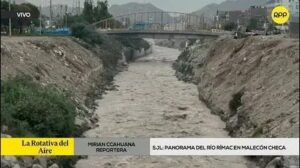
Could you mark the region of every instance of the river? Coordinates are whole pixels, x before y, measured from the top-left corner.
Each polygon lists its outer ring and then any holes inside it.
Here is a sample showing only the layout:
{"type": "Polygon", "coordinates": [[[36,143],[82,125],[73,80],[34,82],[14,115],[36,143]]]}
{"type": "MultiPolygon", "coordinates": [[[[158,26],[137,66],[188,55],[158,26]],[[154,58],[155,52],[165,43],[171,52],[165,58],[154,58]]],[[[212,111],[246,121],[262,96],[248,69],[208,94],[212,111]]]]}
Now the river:
{"type": "MultiPolygon", "coordinates": [[[[99,106],[96,111],[99,117],[99,127],[85,132],[85,137],[149,137],[153,138],[160,137],[187,137],[191,138],[212,137],[216,138],[223,137],[229,137],[224,129],[225,124],[218,116],[211,114],[209,109],[198,99],[198,92],[195,85],[177,80],[175,76],[175,72],[172,68],[172,64],[180,54],[179,50],[155,46],[153,46],[153,53],[145,57],[141,58],[130,64],[128,70],[122,72],[117,75],[114,82],[117,86],[117,90],[108,92],[102,99],[97,101],[99,106]]],[[[97,156],[89,156],[88,159],[79,160],[76,165],[77,168],[178,168],[220,168],[246,168],[247,161],[244,157],[226,156],[164,156],[150,156],[107,156],[103,157],[97,156]]]]}

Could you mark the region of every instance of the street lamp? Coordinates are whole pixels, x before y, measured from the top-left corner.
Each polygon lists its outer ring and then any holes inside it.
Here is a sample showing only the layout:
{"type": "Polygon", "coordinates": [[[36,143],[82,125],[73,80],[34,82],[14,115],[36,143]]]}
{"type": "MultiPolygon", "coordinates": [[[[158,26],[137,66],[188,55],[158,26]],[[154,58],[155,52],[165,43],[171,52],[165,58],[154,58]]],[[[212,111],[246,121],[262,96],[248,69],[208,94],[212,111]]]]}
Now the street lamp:
{"type": "Polygon", "coordinates": [[[68,16],[72,14],[70,12],[66,12],[65,14],[66,20],[66,29],[68,26],[68,16]]]}

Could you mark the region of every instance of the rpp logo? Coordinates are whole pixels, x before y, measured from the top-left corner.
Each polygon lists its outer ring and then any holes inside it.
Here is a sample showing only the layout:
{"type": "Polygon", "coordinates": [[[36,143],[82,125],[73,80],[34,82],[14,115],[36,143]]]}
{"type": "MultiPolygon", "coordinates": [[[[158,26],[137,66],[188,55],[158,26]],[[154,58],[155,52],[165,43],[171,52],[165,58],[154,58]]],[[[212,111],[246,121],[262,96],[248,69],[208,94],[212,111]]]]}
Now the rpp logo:
{"type": "Polygon", "coordinates": [[[283,24],[287,22],[288,22],[290,14],[288,9],[284,6],[279,6],[275,7],[272,11],[272,19],[275,23],[279,24],[283,24]]]}
{"type": "Polygon", "coordinates": [[[287,17],[288,13],[286,12],[275,12],[274,15],[275,18],[277,18],[284,17],[282,18],[287,17]]]}

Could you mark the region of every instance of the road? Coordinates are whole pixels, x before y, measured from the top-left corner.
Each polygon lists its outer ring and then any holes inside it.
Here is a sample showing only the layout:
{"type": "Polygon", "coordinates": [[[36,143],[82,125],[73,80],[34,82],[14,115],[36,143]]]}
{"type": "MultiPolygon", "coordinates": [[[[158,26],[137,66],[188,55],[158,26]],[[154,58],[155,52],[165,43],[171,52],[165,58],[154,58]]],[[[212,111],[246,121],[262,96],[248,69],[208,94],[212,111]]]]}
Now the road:
{"type": "MultiPolygon", "coordinates": [[[[188,137],[228,137],[227,133],[224,129],[225,125],[218,116],[212,115],[209,110],[198,98],[197,89],[195,85],[178,81],[174,74],[172,67],[172,62],[175,61],[180,53],[178,50],[154,46],[154,52],[149,56],[139,59],[135,62],[130,64],[128,70],[120,73],[115,78],[115,84],[118,86],[116,91],[110,91],[102,99],[97,102],[99,106],[96,112],[99,116],[99,127],[85,132],[86,137],[188,137]]],[[[88,159],[79,160],[76,165],[77,168],[144,168],[190,168],[194,167],[201,168],[246,168],[247,160],[242,157],[206,156],[195,156],[173,157],[167,156],[161,157],[139,156],[113,157],[109,156],[105,157],[93,156],[89,156],[88,159]]]]}

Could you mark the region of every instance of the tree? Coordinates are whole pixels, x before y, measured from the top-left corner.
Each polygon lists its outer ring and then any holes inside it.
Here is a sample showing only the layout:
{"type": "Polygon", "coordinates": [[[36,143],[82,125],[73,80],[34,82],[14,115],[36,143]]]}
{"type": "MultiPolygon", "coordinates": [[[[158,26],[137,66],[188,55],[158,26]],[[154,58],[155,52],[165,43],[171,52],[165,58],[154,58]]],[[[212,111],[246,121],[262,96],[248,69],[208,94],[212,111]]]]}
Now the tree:
{"type": "Polygon", "coordinates": [[[93,1],[91,0],[85,0],[84,5],[83,14],[82,12],[83,19],[89,23],[91,23],[108,18],[112,16],[109,12],[108,9],[108,2],[107,0],[103,1],[98,0],[96,5],[94,8],[93,1]]]}
{"type": "MultiPolygon", "coordinates": [[[[3,10],[4,11],[8,11],[9,7],[9,5],[7,1],[3,1],[1,0],[1,12],[3,10]]],[[[6,18],[2,18],[1,16],[1,29],[5,27],[6,26],[8,26],[8,19],[6,18]]]]}
{"type": "MultiPolygon", "coordinates": [[[[98,21],[108,18],[112,16],[108,11],[108,2],[107,0],[103,1],[98,0],[96,5],[94,8],[92,0],[85,0],[84,5],[83,13],[79,16],[78,16],[71,18],[72,24],[71,28],[73,37],[74,36],[80,38],[89,43],[96,44],[101,44],[103,40],[103,38],[100,34],[95,31],[95,27],[88,24],[88,23],[92,23],[98,21]]],[[[114,20],[111,20],[109,24],[116,24],[121,25],[121,23],[114,20]]]]}
{"type": "Polygon", "coordinates": [[[9,8],[9,3],[6,1],[1,0],[1,10],[8,10],[9,8]]]}
{"type": "Polygon", "coordinates": [[[95,22],[100,20],[108,18],[112,16],[109,12],[108,9],[108,2],[107,0],[103,1],[98,0],[97,3],[96,7],[94,9],[94,20],[95,22]]]}
{"type": "Polygon", "coordinates": [[[83,14],[82,12],[83,18],[83,19],[89,23],[92,23],[93,21],[94,15],[93,8],[93,4],[92,0],[85,0],[84,5],[83,14]]]}

